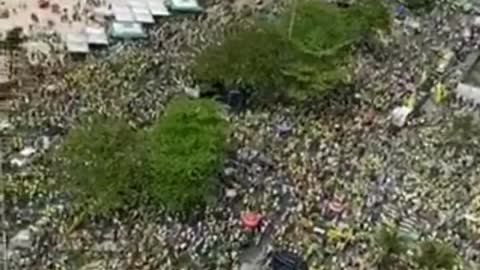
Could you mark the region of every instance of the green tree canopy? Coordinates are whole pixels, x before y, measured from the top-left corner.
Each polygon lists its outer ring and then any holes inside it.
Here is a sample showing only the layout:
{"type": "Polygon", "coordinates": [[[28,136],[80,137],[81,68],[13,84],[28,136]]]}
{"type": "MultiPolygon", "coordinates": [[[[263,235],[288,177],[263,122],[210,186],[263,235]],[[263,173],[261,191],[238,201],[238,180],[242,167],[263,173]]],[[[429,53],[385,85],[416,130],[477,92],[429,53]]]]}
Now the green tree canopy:
{"type": "Polygon", "coordinates": [[[402,255],[408,250],[407,243],[407,238],[401,235],[397,227],[393,227],[385,225],[378,230],[375,236],[375,243],[380,251],[378,258],[378,265],[383,269],[395,269],[395,267],[400,261],[402,255]]]}
{"type": "Polygon", "coordinates": [[[169,210],[184,212],[208,203],[216,193],[218,186],[216,174],[223,164],[227,137],[227,122],[222,117],[219,106],[212,100],[192,100],[184,98],[179,98],[171,102],[167,107],[165,113],[151,130],[149,141],[149,155],[154,177],[150,190],[152,197],[166,205],[169,210]]]}
{"type": "Polygon", "coordinates": [[[335,5],[316,1],[299,0],[298,4],[286,9],[275,19],[269,22],[258,21],[253,25],[227,35],[221,43],[211,45],[198,55],[191,70],[199,81],[220,82],[226,84],[241,82],[251,86],[269,95],[275,95],[281,90],[290,96],[301,99],[313,96],[323,96],[327,90],[348,81],[351,73],[352,50],[355,44],[364,38],[369,37],[378,29],[388,29],[390,20],[389,14],[383,5],[371,0],[365,0],[349,8],[341,8],[335,5]]]}
{"type": "Polygon", "coordinates": [[[431,270],[449,270],[454,269],[457,264],[457,254],[455,250],[449,245],[445,243],[435,240],[428,240],[421,243],[420,244],[417,256],[415,257],[415,261],[420,269],[431,270]]]}
{"type": "Polygon", "coordinates": [[[281,87],[284,84],[281,67],[293,60],[295,57],[291,50],[292,48],[290,44],[271,28],[259,25],[247,27],[228,34],[223,43],[210,45],[203,53],[198,55],[193,66],[193,71],[197,77],[204,81],[211,81],[220,82],[226,85],[231,85],[241,81],[250,85],[254,85],[264,88],[275,86],[281,87]]]}
{"type": "Polygon", "coordinates": [[[137,196],[136,192],[140,192],[145,178],[144,169],[145,164],[141,133],[138,133],[122,120],[106,118],[102,116],[95,116],[91,118],[84,118],[77,126],[70,130],[60,151],[60,155],[64,158],[63,167],[68,176],[68,180],[65,184],[78,203],[85,204],[95,208],[95,212],[105,212],[120,206],[127,201],[137,196]]]}

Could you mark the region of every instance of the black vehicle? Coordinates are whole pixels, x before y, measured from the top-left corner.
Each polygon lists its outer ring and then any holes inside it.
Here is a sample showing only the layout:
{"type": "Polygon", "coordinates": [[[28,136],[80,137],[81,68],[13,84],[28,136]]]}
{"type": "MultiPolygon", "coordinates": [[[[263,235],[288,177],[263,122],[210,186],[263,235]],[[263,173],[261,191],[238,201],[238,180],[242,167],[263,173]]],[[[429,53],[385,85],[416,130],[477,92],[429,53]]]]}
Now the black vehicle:
{"type": "Polygon", "coordinates": [[[273,253],[272,258],[271,265],[273,270],[308,270],[308,267],[306,261],[301,257],[300,256],[288,251],[281,251],[273,253]]]}

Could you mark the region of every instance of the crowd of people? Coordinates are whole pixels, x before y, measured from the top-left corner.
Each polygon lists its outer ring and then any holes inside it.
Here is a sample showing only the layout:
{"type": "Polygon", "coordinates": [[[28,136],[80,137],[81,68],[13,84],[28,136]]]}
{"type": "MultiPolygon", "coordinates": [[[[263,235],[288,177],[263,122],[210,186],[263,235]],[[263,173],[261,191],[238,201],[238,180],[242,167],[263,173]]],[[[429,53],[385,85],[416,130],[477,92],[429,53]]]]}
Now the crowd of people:
{"type": "MultiPolygon", "coordinates": [[[[422,16],[407,13],[396,19],[390,37],[385,38],[382,57],[375,57],[367,51],[359,61],[356,80],[362,87],[354,92],[355,98],[351,103],[320,106],[273,106],[269,109],[252,109],[227,115],[233,127],[231,140],[237,149],[227,160],[222,179],[224,190],[217,206],[207,208],[204,213],[186,221],[144,205],[126,209],[112,216],[88,218],[73,228],[76,213],[60,190],[53,188],[55,182],[44,157],[20,169],[7,171],[6,190],[7,216],[11,248],[8,252],[12,269],[241,269],[242,263],[257,261],[259,256],[264,256],[264,245],[280,250],[287,249],[327,269],[374,269],[377,247],[371,238],[379,227],[395,223],[412,239],[435,238],[452,244],[468,266],[479,262],[477,233],[480,228],[476,214],[479,200],[477,170],[475,164],[478,158],[478,139],[471,135],[457,138],[459,120],[462,115],[477,115],[475,111],[453,102],[438,105],[428,100],[416,115],[402,128],[392,129],[388,111],[411,93],[429,94],[420,87],[436,65],[438,50],[453,50],[457,59],[439,79],[451,89],[461,76],[456,71],[465,55],[477,49],[478,26],[472,23],[475,17],[473,12],[454,11],[446,4],[422,16]],[[259,228],[251,232],[241,225],[241,215],[246,212],[258,213],[262,218],[259,228]]],[[[150,31],[150,38],[146,42],[122,44],[120,49],[98,59],[89,59],[65,69],[61,77],[48,76],[36,87],[24,92],[14,105],[11,117],[15,136],[10,150],[18,151],[37,142],[40,137],[56,138],[65,133],[79,115],[90,112],[123,116],[139,128],[147,125],[160,115],[169,99],[193,84],[187,73],[194,47],[216,39],[227,24],[242,20],[243,15],[229,4],[221,2],[209,5],[207,14],[169,18],[150,31]]]]}

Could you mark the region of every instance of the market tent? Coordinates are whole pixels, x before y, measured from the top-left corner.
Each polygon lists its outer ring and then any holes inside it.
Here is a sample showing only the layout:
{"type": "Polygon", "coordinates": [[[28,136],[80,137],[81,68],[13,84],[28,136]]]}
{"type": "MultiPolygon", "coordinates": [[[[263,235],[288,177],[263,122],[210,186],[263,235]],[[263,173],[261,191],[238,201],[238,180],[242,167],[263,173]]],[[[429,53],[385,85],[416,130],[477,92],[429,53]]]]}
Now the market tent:
{"type": "Polygon", "coordinates": [[[202,12],[203,8],[198,4],[197,0],[165,0],[165,5],[170,9],[173,11],[182,12],[202,12]]]}
{"type": "Polygon", "coordinates": [[[98,17],[103,18],[108,17],[112,17],[114,16],[113,11],[105,7],[98,7],[93,10],[93,14],[98,17]]]}
{"type": "Polygon", "coordinates": [[[129,5],[116,3],[112,5],[112,11],[114,15],[116,21],[123,22],[134,22],[135,20],[135,18],[130,6],[129,5]]]}
{"type": "Polygon", "coordinates": [[[153,16],[167,16],[171,15],[169,11],[165,5],[164,0],[147,0],[146,2],[149,7],[151,12],[153,16]]]}
{"type": "Polygon", "coordinates": [[[133,22],[118,22],[116,21],[112,23],[110,31],[110,35],[114,38],[125,39],[142,39],[147,37],[147,35],[142,27],[143,26],[139,23],[133,22]]]}
{"type": "Polygon", "coordinates": [[[89,44],[98,45],[107,45],[109,44],[107,34],[104,28],[102,27],[86,27],[85,33],[86,31],[87,39],[89,44]]]}
{"type": "Polygon", "coordinates": [[[133,8],[133,7],[137,7],[148,8],[148,5],[146,1],[144,0],[128,0],[127,2],[129,6],[133,8]]]}
{"type": "Polygon", "coordinates": [[[148,6],[143,7],[141,6],[131,6],[136,21],[145,24],[153,24],[155,21],[152,15],[148,6]]]}
{"type": "Polygon", "coordinates": [[[88,53],[89,51],[88,43],[86,34],[82,32],[77,32],[79,33],[71,33],[67,34],[66,38],[66,42],[67,50],[70,53],[88,53]]]}

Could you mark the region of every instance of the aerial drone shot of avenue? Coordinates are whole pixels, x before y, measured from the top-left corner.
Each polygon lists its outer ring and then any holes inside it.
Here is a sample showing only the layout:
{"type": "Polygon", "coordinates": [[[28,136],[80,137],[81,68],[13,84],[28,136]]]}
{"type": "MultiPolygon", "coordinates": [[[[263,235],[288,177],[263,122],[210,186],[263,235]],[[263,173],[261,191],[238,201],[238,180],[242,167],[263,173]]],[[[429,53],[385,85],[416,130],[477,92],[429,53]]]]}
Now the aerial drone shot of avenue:
{"type": "Polygon", "coordinates": [[[464,270],[480,270],[480,156],[480,0],[2,0],[0,10],[0,270],[464,270]]]}

